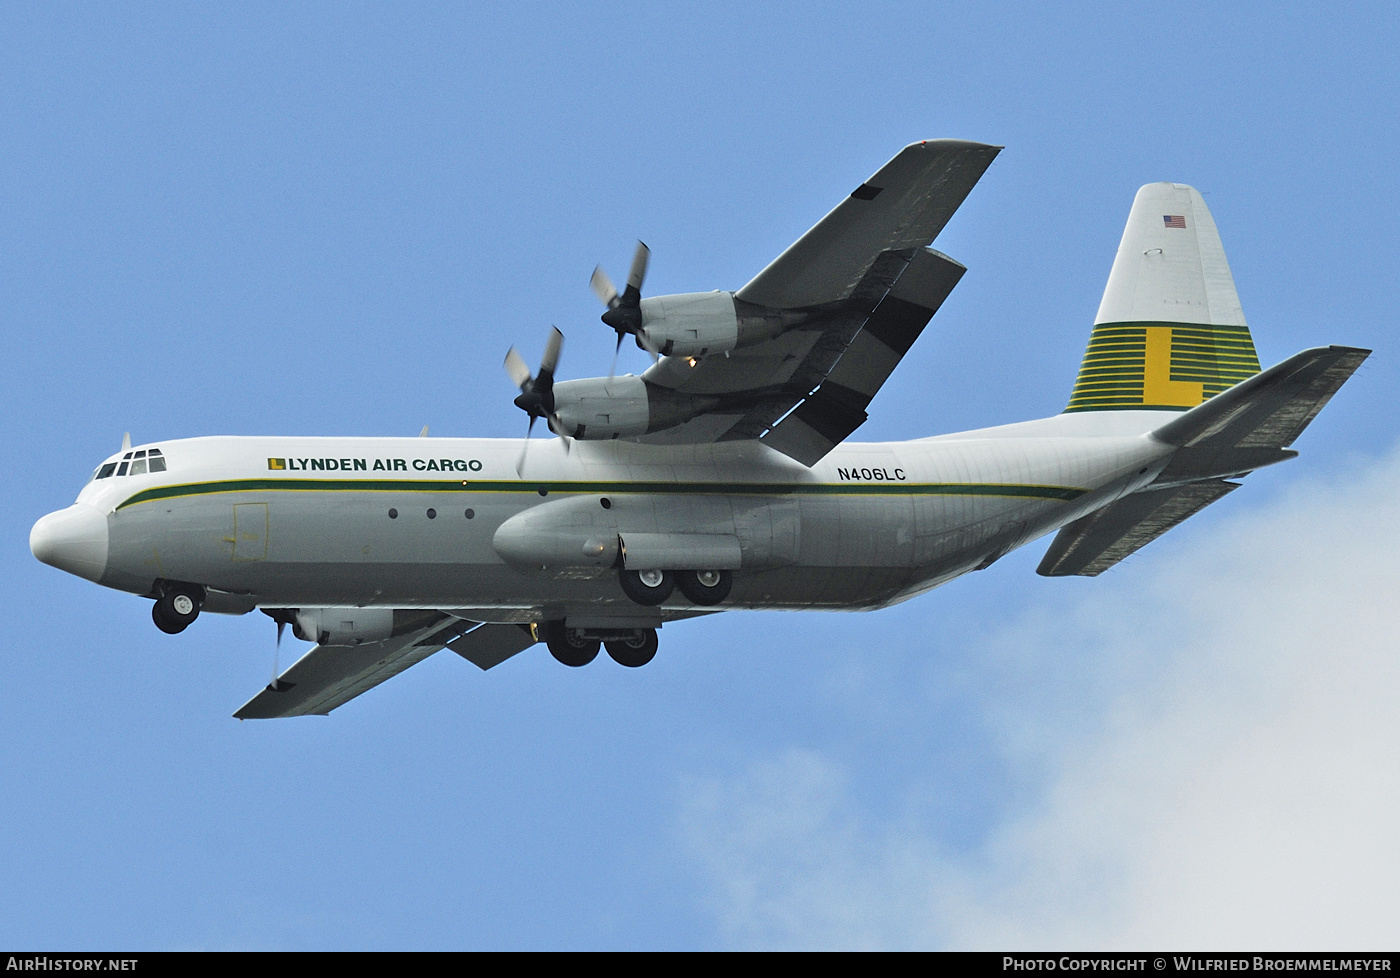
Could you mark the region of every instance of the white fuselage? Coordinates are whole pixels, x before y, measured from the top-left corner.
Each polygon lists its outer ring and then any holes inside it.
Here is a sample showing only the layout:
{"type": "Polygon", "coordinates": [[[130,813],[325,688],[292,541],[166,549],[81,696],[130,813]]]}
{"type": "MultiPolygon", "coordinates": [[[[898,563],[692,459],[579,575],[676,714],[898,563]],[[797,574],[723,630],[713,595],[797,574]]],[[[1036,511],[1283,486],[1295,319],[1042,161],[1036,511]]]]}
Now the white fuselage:
{"type": "MultiPolygon", "coordinates": [[[[733,592],[720,608],[869,609],[900,601],[977,568],[1152,481],[1174,451],[1147,434],[1165,419],[1160,411],[1073,415],[909,442],[841,444],[811,470],[751,440],[699,445],[649,445],[626,442],[536,440],[520,477],[516,472],[522,442],[502,439],[208,437],[158,443],[169,468],[162,473],[96,478],[83,489],[68,520],[83,523],[83,563],[66,568],[110,587],[147,595],[160,580],[194,582],[212,589],[208,611],[352,605],[443,609],[482,621],[527,621],[563,615],[618,615],[638,611],[619,587],[612,557],[607,565],[567,559],[575,532],[587,547],[611,533],[737,540],[733,592]],[[504,559],[496,533],[507,521],[535,508],[532,520],[567,553],[534,565],[504,559]]],[[[690,607],[678,592],[661,612],[673,618],[690,607]]]]}

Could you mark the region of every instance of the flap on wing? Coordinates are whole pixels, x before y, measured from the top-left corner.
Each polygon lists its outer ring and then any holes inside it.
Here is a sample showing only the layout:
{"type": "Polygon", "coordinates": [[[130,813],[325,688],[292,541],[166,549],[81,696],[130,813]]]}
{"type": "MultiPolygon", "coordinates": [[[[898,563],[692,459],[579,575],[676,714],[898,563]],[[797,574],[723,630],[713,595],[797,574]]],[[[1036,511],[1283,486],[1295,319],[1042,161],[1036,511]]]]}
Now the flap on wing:
{"type": "Polygon", "coordinates": [[[1055,538],[1037,569],[1041,576],[1096,576],[1207,506],[1237,488],[1239,484],[1217,479],[1170,488],[1140,491],[1127,496],[1062,528],[1055,538]]]}
{"type": "Polygon", "coordinates": [[[447,643],[446,647],[483,670],[490,669],[538,642],[531,625],[507,624],[484,624],[447,643]]]}
{"type": "Polygon", "coordinates": [[[907,250],[928,245],[937,236],[1000,151],[1000,147],[959,140],[930,140],[909,145],[736,293],[738,299],[773,308],[794,309],[841,301],[850,296],[881,252],[907,250]]]}
{"type": "Polygon", "coordinates": [[[888,294],[882,300],[819,387],[761,439],[763,443],[806,465],[815,464],[867,420],[866,407],[965,273],[965,267],[943,254],[927,247],[918,252],[888,294]]]}
{"type": "Polygon", "coordinates": [[[1237,384],[1152,432],[1157,440],[1181,447],[1219,449],[1284,448],[1293,442],[1372,351],[1342,346],[1306,350],[1237,384]]]}
{"type": "Polygon", "coordinates": [[[430,625],[383,641],[352,647],[318,645],[307,653],[277,679],[275,687],[270,685],[240,708],[234,715],[237,719],[262,719],[309,715],[323,715],[435,653],[473,623],[444,616],[430,625]]]}

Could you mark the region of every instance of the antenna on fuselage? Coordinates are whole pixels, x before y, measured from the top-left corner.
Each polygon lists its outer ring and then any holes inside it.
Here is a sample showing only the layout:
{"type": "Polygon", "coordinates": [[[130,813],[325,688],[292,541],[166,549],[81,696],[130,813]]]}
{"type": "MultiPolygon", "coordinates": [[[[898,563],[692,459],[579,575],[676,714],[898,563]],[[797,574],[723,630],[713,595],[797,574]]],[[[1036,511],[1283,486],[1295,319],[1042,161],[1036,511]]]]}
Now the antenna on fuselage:
{"type": "Polygon", "coordinates": [[[420,432],[418,437],[423,438],[428,437],[429,429],[429,425],[425,424],[420,432]]]}
{"type": "Polygon", "coordinates": [[[121,451],[125,452],[131,450],[131,441],[129,432],[124,432],[122,440],[121,451]]]}

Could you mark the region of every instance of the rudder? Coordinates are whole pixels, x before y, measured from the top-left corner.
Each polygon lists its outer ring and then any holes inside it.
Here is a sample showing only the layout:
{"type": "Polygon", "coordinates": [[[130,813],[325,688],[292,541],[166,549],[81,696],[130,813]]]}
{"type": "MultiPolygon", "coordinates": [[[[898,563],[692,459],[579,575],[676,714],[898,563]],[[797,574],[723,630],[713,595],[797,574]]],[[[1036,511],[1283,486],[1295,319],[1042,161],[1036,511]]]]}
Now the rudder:
{"type": "Polygon", "coordinates": [[[1187,410],[1256,373],[1261,369],[1216,227],[1200,193],[1184,184],[1157,183],[1143,186],[1136,195],[1096,318],[1089,344],[1066,412],[1117,410],[1187,410]]]}

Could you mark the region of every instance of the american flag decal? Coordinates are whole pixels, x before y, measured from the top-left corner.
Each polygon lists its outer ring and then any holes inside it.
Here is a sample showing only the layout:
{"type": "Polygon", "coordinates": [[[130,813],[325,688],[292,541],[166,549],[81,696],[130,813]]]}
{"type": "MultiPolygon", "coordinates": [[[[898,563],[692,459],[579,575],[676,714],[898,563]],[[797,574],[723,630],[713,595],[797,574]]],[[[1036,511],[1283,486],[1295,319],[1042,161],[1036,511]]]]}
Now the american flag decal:
{"type": "Polygon", "coordinates": [[[1184,216],[1180,215],[1164,215],[1163,219],[1166,228],[1186,229],[1186,221],[1184,216]]]}

